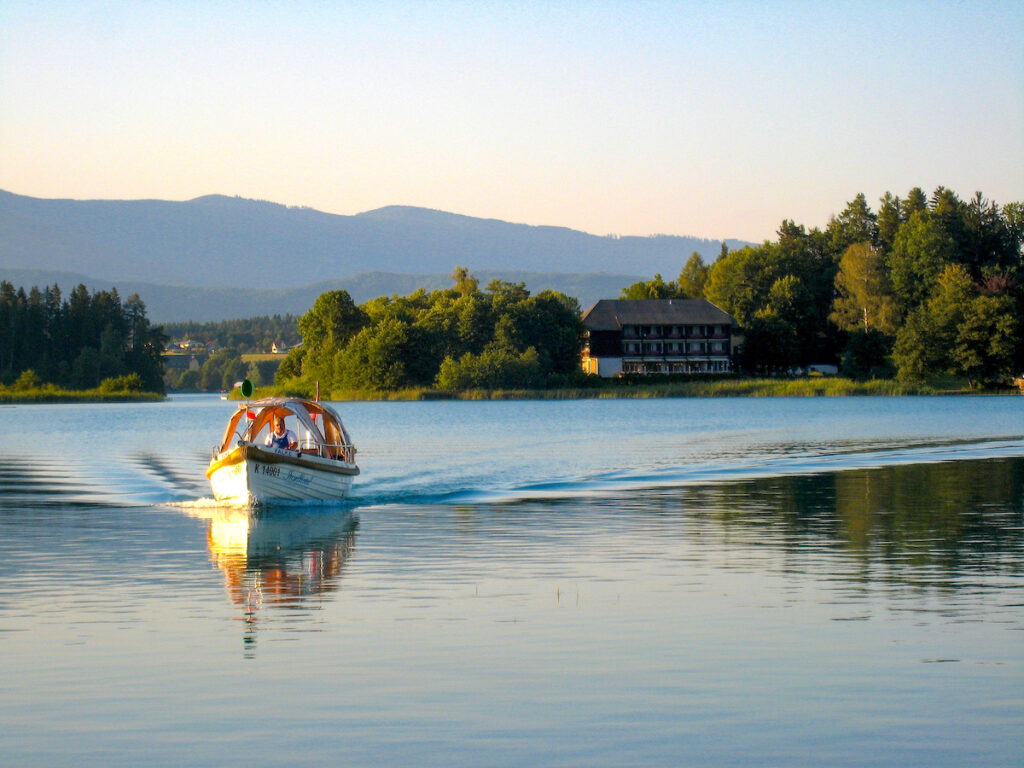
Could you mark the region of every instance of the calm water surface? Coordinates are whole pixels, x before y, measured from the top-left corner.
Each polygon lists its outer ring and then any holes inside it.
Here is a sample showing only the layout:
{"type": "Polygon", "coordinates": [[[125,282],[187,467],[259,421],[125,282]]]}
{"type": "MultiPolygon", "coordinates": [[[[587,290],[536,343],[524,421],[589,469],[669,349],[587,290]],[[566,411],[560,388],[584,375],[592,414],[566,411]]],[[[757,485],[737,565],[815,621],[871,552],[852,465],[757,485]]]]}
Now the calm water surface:
{"type": "Polygon", "coordinates": [[[233,405],[212,397],[182,396],[163,404],[0,407],[0,765],[641,765],[1023,765],[1024,761],[1024,398],[860,398],[339,404],[364,470],[345,506],[271,508],[254,513],[212,503],[203,471],[233,405]]]}

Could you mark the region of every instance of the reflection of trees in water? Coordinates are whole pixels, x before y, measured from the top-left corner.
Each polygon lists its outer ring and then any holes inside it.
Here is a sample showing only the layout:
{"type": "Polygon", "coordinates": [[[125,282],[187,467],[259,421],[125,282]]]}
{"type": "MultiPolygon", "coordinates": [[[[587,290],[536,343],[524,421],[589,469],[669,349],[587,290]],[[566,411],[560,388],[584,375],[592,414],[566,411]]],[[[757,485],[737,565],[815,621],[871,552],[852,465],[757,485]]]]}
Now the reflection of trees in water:
{"type": "Polygon", "coordinates": [[[911,564],[937,563],[954,567],[962,560],[1021,548],[1020,516],[1024,505],[1024,461],[1008,459],[1001,460],[950,462],[854,471],[835,475],[836,514],[842,524],[842,536],[851,549],[865,552],[879,548],[885,555],[899,556],[911,564]]]}
{"type": "Polygon", "coordinates": [[[309,608],[313,599],[325,596],[338,588],[343,568],[353,551],[358,518],[349,513],[317,512],[308,513],[274,510],[232,512],[212,517],[208,533],[208,544],[212,560],[224,574],[226,590],[232,602],[244,608],[247,646],[255,642],[256,624],[260,609],[266,606],[298,609],[309,608]]]}
{"type": "Polygon", "coordinates": [[[1024,567],[1024,530],[1021,519],[1024,508],[1024,459],[973,460],[860,469],[819,475],[770,477],[731,484],[690,489],[682,499],[690,513],[716,521],[721,534],[753,544],[776,545],[793,552],[825,546],[860,560],[865,567],[884,565],[891,575],[906,569],[933,568],[942,579],[965,571],[1018,572],[1024,567]]]}

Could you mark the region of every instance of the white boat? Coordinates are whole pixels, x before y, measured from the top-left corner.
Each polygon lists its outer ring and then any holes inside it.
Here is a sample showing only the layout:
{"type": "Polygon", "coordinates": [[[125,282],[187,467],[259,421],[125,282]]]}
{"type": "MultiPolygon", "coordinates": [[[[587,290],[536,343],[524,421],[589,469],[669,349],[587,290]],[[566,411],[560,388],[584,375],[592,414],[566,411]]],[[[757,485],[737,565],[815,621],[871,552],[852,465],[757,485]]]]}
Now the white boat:
{"type": "Polygon", "coordinates": [[[277,501],[340,500],[346,497],[359,470],[355,462],[356,450],[336,411],[321,402],[294,398],[274,397],[250,402],[240,406],[229,421],[221,444],[214,448],[212,460],[206,472],[216,500],[239,504],[261,504],[277,501]],[[275,417],[280,417],[296,438],[288,448],[267,444],[275,417]]]}

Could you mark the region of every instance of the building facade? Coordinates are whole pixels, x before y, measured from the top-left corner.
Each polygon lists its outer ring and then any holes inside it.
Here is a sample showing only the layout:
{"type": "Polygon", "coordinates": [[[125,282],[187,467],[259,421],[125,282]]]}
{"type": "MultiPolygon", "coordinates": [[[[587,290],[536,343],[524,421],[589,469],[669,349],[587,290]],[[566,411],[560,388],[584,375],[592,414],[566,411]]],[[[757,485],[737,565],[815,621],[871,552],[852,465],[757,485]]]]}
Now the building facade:
{"type": "Polygon", "coordinates": [[[666,374],[727,373],[733,371],[733,356],[740,339],[736,334],[737,324],[733,317],[705,299],[666,299],[662,300],[600,300],[584,313],[585,338],[581,365],[585,372],[607,377],[625,374],[666,374]]]}

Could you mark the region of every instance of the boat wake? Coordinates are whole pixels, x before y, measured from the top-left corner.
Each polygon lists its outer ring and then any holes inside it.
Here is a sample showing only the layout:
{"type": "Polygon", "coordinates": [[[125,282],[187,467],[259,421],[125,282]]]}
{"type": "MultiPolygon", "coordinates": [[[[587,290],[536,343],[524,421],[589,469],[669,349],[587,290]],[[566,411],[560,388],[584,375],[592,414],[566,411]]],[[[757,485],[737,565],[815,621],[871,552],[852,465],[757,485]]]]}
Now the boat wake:
{"type": "Polygon", "coordinates": [[[513,503],[527,500],[607,496],[643,490],[722,483],[776,476],[806,475],[903,465],[1024,456],[1024,441],[1016,437],[990,440],[967,440],[947,442],[926,441],[900,445],[887,444],[849,446],[822,451],[802,450],[787,445],[780,454],[774,450],[755,457],[733,457],[682,466],[654,466],[610,470],[577,476],[551,477],[535,481],[502,483],[499,478],[466,477],[437,479],[432,483],[404,485],[400,482],[395,486],[389,478],[370,479],[356,486],[349,502],[356,506],[513,503]]]}
{"type": "MultiPolygon", "coordinates": [[[[529,500],[618,495],[649,489],[711,484],[774,476],[825,473],[897,465],[1024,456],[1024,438],[1010,436],[986,439],[950,441],[821,443],[817,445],[776,443],[753,450],[702,452],[698,458],[672,461],[662,453],[626,468],[607,458],[584,457],[567,466],[568,458],[519,455],[440,461],[429,470],[411,469],[405,461],[375,461],[368,455],[364,471],[346,500],[281,502],[271,506],[293,509],[330,510],[409,505],[503,504],[529,500]]],[[[208,457],[199,453],[161,456],[148,451],[106,456],[102,464],[83,454],[63,462],[58,473],[42,456],[0,456],[0,500],[6,505],[24,503],[175,507],[192,516],[202,517],[249,506],[213,500],[204,473],[208,457]]]]}

